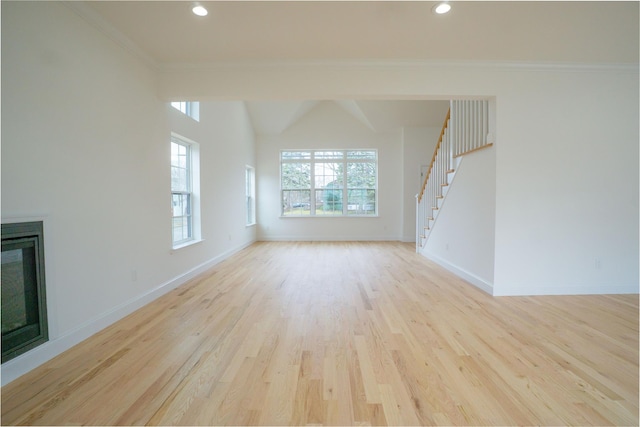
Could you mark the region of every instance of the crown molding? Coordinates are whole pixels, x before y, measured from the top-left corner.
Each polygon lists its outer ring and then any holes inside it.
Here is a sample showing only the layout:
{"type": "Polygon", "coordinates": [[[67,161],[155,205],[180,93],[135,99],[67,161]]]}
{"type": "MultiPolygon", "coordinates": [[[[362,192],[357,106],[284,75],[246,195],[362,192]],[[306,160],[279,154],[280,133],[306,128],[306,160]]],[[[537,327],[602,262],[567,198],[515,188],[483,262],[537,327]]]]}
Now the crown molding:
{"type": "Polygon", "coordinates": [[[490,69],[498,71],[518,70],[529,71],[558,71],[581,72],[591,72],[614,71],[638,73],[640,64],[626,63],[578,63],[556,62],[504,61],[445,60],[248,60],[246,61],[225,61],[202,63],[167,63],[159,64],[159,70],[167,72],[175,71],[228,69],[273,68],[367,68],[371,69],[382,68],[457,68],[490,69]]]}

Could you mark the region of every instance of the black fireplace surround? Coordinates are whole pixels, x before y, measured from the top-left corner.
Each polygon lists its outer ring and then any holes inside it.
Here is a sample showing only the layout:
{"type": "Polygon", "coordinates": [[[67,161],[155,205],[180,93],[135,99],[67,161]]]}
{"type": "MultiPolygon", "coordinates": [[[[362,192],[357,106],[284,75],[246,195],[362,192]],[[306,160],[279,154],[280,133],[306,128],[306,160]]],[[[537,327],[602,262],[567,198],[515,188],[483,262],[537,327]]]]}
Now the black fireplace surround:
{"type": "Polygon", "coordinates": [[[43,225],[42,221],[32,222],[10,223],[1,225],[2,242],[1,246],[1,295],[2,363],[7,361],[47,341],[48,335],[45,283],[43,225]]]}

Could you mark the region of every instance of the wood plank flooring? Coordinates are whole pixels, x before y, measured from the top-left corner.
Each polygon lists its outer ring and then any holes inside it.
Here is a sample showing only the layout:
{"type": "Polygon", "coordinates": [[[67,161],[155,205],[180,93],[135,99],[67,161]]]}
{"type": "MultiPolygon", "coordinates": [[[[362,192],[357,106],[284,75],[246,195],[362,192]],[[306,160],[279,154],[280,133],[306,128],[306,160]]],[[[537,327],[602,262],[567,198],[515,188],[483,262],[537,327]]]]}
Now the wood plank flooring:
{"type": "Polygon", "coordinates": [[[638,296],[491,297],[414,253],[412,243],[269,243],[253,244],[201,276],[148,305],[2,389],[2,424],[196,425],[638,425],[638,296]]]}

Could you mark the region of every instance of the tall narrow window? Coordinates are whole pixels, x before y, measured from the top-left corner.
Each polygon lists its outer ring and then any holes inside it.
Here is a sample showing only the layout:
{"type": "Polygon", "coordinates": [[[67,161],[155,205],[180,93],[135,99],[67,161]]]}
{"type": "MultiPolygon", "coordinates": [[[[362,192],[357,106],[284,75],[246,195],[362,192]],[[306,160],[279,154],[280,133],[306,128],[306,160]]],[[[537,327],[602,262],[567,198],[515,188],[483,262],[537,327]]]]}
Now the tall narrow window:
{"type": "Polygon", "coordinates": [[[283,216],[377,216],[377,150],[310,150],[308,151],[282,151],[280,160],[281,164],[281,199],[283,216]]]}
{"type": "Polygon", "coordinates": [[[186,140],[174,134],[171,139],[171,191],[172,213],[172,240],[174,248],[195,240],[199,239],[198,209],[196,204],[198,183],[197,164],[197,144],[186,140]]]}
{"type": "Polygon", "coordinates": [[[246,197],[246,225],[253,225],[256,223],[255,208],[255,172],[254,168],[250,166],[246,166],[246,191],[245,189],[246,197]]]}

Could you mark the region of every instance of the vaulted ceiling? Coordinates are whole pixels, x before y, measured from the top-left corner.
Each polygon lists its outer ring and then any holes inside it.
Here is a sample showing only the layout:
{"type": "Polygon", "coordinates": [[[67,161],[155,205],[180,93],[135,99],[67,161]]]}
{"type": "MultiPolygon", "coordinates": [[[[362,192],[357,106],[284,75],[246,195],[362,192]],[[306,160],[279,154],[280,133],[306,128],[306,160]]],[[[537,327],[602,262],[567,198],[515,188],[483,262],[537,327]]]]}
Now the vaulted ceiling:
{"type": "Polygon", "coordinates": [[[443,124],[449,105],[449,101],[405,100],[354,100],[312,101],[247,101],[246,103],[255,131],[260,134],[279,134],[283,132],[323,102],[333,102],[354,118],[374,132],[386,132],[404,127],[439,127],[443,124]]]}

